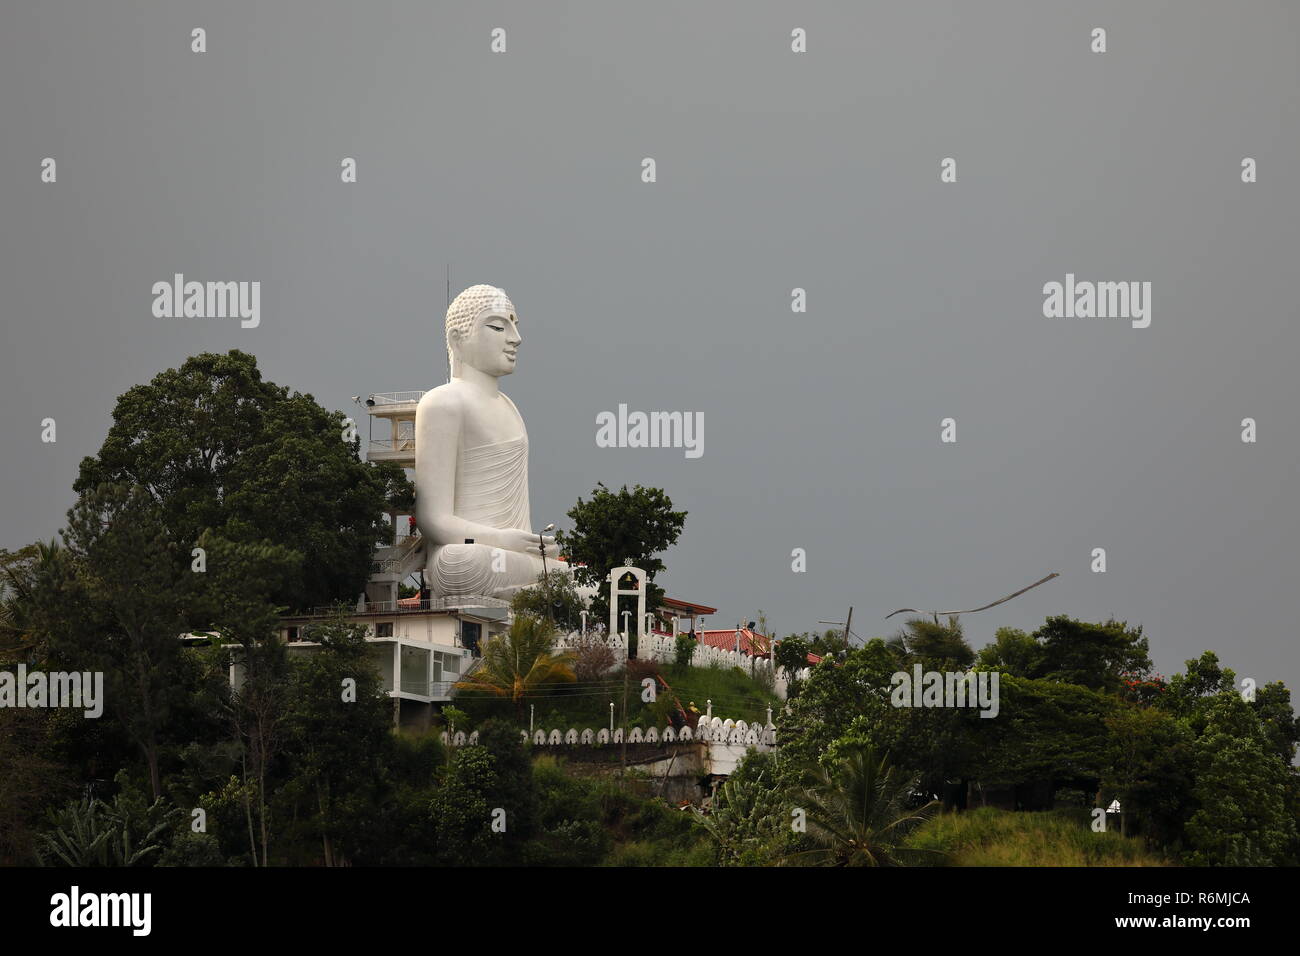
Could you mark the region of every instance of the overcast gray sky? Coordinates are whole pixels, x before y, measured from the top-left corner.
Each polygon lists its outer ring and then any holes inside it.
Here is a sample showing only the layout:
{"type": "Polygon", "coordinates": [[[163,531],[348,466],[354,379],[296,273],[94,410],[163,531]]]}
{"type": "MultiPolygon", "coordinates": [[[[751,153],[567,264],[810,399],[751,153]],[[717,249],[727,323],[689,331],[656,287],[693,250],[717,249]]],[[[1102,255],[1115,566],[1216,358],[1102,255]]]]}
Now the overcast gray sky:
{"type": "Polygon", "coordinates": [[[0,545],[13,548],[61,528],[80,458],[99,449],[117,394],[198,352],[239,348],[256,354],[266,377],[348,410],[352,394],[440,385],[446,264],[456,291],[480,281],[505,287],[518,308],[524,340],[517,373],[503,382],[529,424],[534,522],[556,521],[599,481],[660,486],[690,515],[661,583],[675,596],[720,607],[716,627],[766,614],[781,635],[853,611],[858,634],[888,636],[895,607],[977,607],[1057,570],[1062,577],[964,623],[978,647],[1002,624],[1033,630],[1049,613],[1142,623],[1165,674],[1207,648],[1258,682],[1300,679],[1296,624],[1300,376],[1296,376],[1300,13],[1288,3],[1024,3],[244,3],[47,2],[0,12],[0,430],[0,545]],[[191,279],[261,281],[261,323],[153,317],[151,287],[179,271],[191,279]],[[1044,318],[1042,285],[1070,274],[1093,281],[1151,281],[1153,322],[1044,318]],[[597,448],[595,416],[618,407],[703,413],[705,451],[597,448]],[[1241,158],[1257,159],[1259,182],[1241,183],[1241,158]],[[340,182],[340,160],[357,159],[358,183],[340,182]],[[207,29],[207,53],[190,52],[191,28],[207,29]],[[507,53],[489,52],[492,28],[506,29],[507,53]],[[942,158],[956,158],[957,182],[939,182],[942,158]],[[807,289],[808,312],[791,313],[792,288],[807,289]],[[944,417],[957,419],[957,443],[939,442],[944,417]],[[41,183],[42,158],[57,159],[57,183],[41,183]],[[1258,443],[1239,439],[1246,416],[1258,420],[1258,443]],[[1107,28],[1107,53],[1089,51],[1096,26],[1107,28]],[[45,416],[57,419],[57,443],[39,440],[45,416]],[[807,53],[790,52],[793,28],[807,30],[807,53]],[[1107,549],[1107,573],[1089,571],[1095,547],[1107,549]],[[641,182],[642,158],[656,159],[658,182],[641,182]],[[791,572],[794,547],[807,549],[807,573],[791,572]]]}

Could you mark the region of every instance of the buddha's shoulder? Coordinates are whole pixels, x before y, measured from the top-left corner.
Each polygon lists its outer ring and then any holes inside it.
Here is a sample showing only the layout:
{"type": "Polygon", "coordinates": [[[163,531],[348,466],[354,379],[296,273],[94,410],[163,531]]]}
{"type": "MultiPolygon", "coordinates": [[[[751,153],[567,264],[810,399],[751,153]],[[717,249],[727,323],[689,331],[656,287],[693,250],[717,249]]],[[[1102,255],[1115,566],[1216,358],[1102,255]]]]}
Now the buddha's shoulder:
{"type": "Polygon", "coordinates": [[[454,414],[458,416],[463,413],[466,397],[463,390],[458,383],[453,381],[429,390],[422,395],[417,406],[417,415],[430,413],[442,415],[454,414]]]}

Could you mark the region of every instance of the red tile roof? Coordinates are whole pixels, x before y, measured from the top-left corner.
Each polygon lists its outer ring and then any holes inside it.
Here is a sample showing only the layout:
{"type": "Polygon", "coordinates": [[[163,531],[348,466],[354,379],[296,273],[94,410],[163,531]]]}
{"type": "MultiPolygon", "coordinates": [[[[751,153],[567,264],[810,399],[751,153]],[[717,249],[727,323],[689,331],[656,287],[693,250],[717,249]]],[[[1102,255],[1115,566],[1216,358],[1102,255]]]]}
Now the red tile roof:
{"type": "Polygon", "coordinates": [[[661,608],[708,616],[717,613],[717,608],[673,598],[664,597],[661,602],[661,608]]]}
{"type": "Polygon", "coordinates": [[[697,639],[709,646],[732,651],[737,649],[737,633],[739,633],[739,649],[742,653],[753,655],[755,641],[759,644],[759,656],[765,656],[769,650],[767,638],[747,628],[736,629],[732,628],[723,630],[708,630],[696,632],[697,639]]]}
{"type": "MultiPolygon", "coordinates": [[[[722,630],[708,630],[696,633],[698,639],[702,633],[703,642],[710,646],[726,650],[736,650],[736,628],[722,630]]],[[[759,656],[767,657],[770,652],[770,639],[747,628],[741,628],[739,645],[742,653],[753,655],[753,644],[756,640],[760,647],[759,656]]],[[[823,658],[818,654],[808,653],[807,660],[810,667],[819,664],[823,658]]]]}

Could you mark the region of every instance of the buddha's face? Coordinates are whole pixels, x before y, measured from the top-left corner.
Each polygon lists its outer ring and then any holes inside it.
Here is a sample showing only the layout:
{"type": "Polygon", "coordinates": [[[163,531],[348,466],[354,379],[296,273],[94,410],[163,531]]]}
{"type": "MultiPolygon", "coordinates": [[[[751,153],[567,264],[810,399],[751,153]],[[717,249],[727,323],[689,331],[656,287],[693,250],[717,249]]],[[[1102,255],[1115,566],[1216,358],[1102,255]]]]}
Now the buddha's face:
{"type": "Polygon", "coordinates": [[[487,312],[477,318],[465,338],[454,342],[454,350],[461,363],[493,376],[498,377],[512,373],[516,364],[518,347],[522,340],[518,330],[518,319],[514,314],[487,312]]]}

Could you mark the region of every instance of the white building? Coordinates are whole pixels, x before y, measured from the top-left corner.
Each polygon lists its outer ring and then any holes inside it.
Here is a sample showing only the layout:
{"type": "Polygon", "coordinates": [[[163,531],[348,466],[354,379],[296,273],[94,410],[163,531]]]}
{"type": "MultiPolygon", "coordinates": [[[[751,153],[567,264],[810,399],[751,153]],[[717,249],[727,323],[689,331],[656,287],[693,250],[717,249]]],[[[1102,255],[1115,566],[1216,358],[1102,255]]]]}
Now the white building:
{"type": "MultiPolygon", "coordinates": [[[[452,607],[437,599],[421,601],[418,597],[395,602],[364,602],[344,616],[348,622],[364,626],[374,665],[381,676],[385,689],[394,702],[394,720],[397,725],[428,727],[440,705],[451,700],[453,687],[474,665],[482,643],[507,629],[509,609],[505,606],[452,607]]],[[[311,653],[321,645],[312,640],[312,626],[332,618],[332,609],[320,609],[314,613],[282,616],[279,635],[291,654],[311,653]]],[[[232,684],[237,688],[242,677],[232,669],[232,684]]]]}

